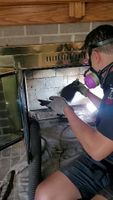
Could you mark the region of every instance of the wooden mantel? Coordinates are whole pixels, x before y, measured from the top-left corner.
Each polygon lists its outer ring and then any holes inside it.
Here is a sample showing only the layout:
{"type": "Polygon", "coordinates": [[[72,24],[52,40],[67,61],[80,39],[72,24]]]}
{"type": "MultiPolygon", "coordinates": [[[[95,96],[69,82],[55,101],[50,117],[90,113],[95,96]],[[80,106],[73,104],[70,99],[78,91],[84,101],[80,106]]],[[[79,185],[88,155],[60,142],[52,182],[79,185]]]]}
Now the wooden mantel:
{"type": "Polygon", "coordinates": [[[82,22],[99,21],[113,21],[113,0],[56,0],[4,0],[0,0],[0,26],[7,25],[14,25],[35,24],[66,23],[82,22]]]}

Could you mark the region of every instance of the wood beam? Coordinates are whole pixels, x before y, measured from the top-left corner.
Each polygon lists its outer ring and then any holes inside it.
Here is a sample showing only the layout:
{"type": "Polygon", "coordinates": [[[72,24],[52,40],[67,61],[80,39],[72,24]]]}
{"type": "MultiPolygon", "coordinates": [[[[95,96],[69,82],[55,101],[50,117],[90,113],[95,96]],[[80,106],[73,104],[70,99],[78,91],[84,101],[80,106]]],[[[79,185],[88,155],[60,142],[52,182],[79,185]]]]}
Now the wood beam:
{"type": "Polygon", "coordinates": [[[37,24],[41,24],[66,23],[87,22],[94,21],[113,21],[113,1],[111,2],[106,2],[100,3],[102,2],[91,3],[75,2],[72,0],[73,2],[68,3],[56,4],[49,4],[31,5],[26,5],[0,6],[0,26],[7,25],[18,25],[37,24]]]}

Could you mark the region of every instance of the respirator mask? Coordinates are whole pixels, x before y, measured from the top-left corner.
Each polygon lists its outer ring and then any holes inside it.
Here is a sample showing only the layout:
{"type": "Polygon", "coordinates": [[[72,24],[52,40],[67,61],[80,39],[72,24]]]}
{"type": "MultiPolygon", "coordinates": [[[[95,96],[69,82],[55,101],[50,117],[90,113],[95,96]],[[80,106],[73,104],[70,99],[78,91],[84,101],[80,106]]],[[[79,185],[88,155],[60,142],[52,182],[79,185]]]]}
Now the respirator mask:
{"type": "Polygon", "coordinates": [[[94,88],[98,86],[100,82],[98,75],[96,71],[94,71],[92,67],[89,67],[89,69],[85,71],[84,76],[84,82],[85,84],[89,89],[94,88]]]}
{"type": "Polygon", "coordinates": [[[97,72],[92,66],[91,58],[92,50],[95,48],[97,48],[110,43],[111,42],[113,42],[113,38],[99,42],[94,45],[90,45],[88,48],[89,62],[89,68],[85,71],[84,76],[84,82],[86,86],[90,89],[97,87],[100,83],[102,87],[102,85],[103,85],[111,68],[113,67],[113,63],[111,63],[101,70],[100,70],[97,72]],[[104,72],[104,76],[103,74],[104,72]]]}

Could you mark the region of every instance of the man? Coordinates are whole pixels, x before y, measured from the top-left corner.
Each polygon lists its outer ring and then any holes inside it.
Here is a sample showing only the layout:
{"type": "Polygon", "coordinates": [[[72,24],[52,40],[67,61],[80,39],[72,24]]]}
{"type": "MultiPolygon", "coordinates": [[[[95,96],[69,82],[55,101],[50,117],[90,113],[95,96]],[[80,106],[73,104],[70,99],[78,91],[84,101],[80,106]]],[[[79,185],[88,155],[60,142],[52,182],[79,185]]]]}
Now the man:
{"type": "Polygon", "coordinates": [[[78,139],[85,151],[86,152],[67,166],[61,169],[53,174],[41,183],[38,187],[36,191],[36,200],[71,200],[84,199],[89,200],[90,198],[104,200],[109,199],[113,199],[112,180],[113,182],[113,115],[113,26],[109,25],[101,25],[89,33],[86,37],[84,46],[85,54],[87,58],[90,65],[89,70],[85,74],[85,82],[88,87],[92,87],[96,86],[99,82],[104,92],[104,96],[102,100],[101,100],[89,91],[82,83],[78,82],[78,91],[91,100],[99,109],[96,122],[96,128],[91,127],[80,119],[76,114],[76,110],[74,111],[68,104],[66,100],[62,97],[51,97],[51,101],[49,107],[57,113],[59,114],[64,113],[68,120],[71,128],[73,132],[78,139]]]}

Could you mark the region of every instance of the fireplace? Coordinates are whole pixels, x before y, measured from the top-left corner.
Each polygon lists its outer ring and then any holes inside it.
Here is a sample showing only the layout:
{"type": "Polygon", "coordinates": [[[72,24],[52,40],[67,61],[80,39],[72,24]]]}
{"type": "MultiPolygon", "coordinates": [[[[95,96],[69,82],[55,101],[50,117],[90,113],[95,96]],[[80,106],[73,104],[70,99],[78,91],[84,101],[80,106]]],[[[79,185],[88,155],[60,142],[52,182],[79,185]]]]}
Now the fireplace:
{"type": "MultiPolygon", "coordinates": [[[[17,140],[22,138],[22,131],[24,136],[26,136],[28,129],[27,119],[26,114],[34,117],[39,121],[53,119],[58,119],[58,117],[44,106],[41,106],[39,100],[37,99],[48,100],[51,95],[59,95],[62,88],[73,81],[78,77],[83,83],[83,74],[87,67],[82,66],[82,60],[83,56],[81,48],[83,44],[79,43],[66,43],[62,44],[58,43],[59,44],[48,44],[19,47],[8,47],[0,49],[0,56],[1,60],[0,67],[1,85],[1,89],[3,94],[2,100],[4,104],[4,109],[7,108],[10,110],[10,115],[12,119],[16,118],[18,128],[14,130],[16,137],[20,131],[21,134],[17,138],[17,140]],[[14,88],[12,91],[14,100],[11,99],[10,92],[10,88],[14,88]],[[14,103],[16,107],[12,109],[13,113],[11,113],[11,107],[14,103]],[[24,113],[25,117],[20,117],[24,113]],[[9,88],[5,86],[9,84],[9,88]],[[26,128],[24,129],[25,124],[26,124],[26,128]],[[16,109],[16,113],[14,117],[14,115],[16,109]],[[27,120],[23,123],[25,119],[27,120]],[[5,96],[5,100],[3,100],[5,96]],[[21,110],[23,107],[23,111],[21,110]]],[[[74,106],[76,111],[81,118],[89,123],[93,123],[94,119],[92,113],[88,109],[88,105],[90,102],[80,94],[77,93],[70,104],[74,106]]],[[[6,143],[4,139],[1,145],[1,149],[7,147],[13,143],[10,141],[17,142],[12,136],[12,131],[4,132],[1,125],[1,132],[0,137],[3,138],[5,133],[6,143]]],[[[1,103],[1,109],[3,107],[1,103]]],[[[0,120],[3,122],[3,118],[0,120]]]]}

